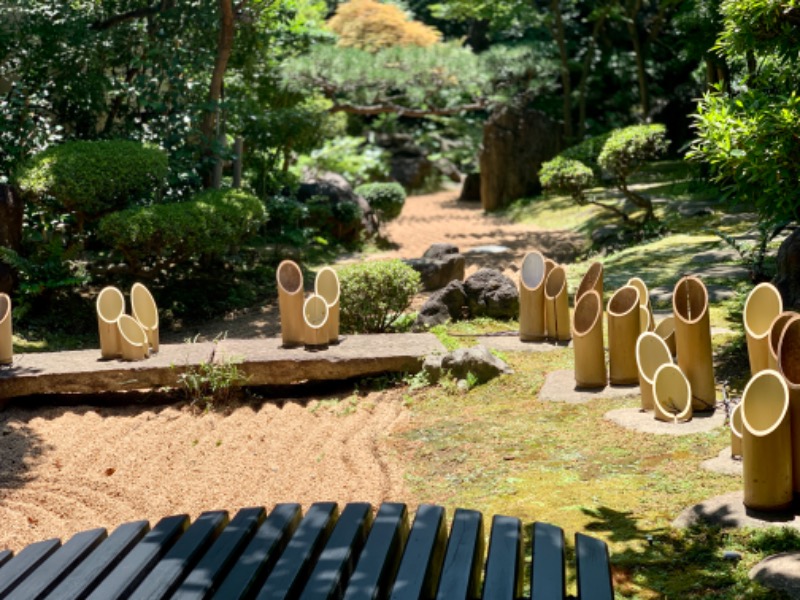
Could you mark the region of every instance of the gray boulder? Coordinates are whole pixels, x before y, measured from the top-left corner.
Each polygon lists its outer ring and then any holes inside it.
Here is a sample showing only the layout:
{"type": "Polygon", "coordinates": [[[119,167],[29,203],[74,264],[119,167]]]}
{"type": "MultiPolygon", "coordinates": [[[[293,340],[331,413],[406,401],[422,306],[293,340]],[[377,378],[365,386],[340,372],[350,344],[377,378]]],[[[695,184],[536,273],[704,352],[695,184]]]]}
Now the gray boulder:
{"type": "Polygon", "coordinates": [[[415,325],[428,328],[452,320],[462,319],[466,302],[466,296],[462,281],[456,280],[450,282],[442,289],[434,293],[421,308],[415,325]]]}
{"type": "Polygon", "coordinates": [[[404,262],[420,273],[422,288],[427,291],[438,290],[444,287],[450,282],[455,280],[462,281],[465,273],[465,258],[459,253],[457,246],[442,243],[433,245],[427,250],[422,258],[416,259],[406,259],[404,262]]]}
{"type": "Polygon", "coordinates": [[[442,259],[449,255],[455,254],[459,254],[459,248],[453,244],[444,242],[442,243],[436,243],[431,245],[423,254],[423,258],[436,259],[442,259]]]}
{"type": "Polygon", "coordinates": [[[777,255],[777,274],[773,282],[780,292],[783,300],[784,310],[800,310],[800,228],[793,231],[780,245],[777,255]]]}
{"type": "Polygon", "coordinates": [[[517,318],[519,311],[519,292],[514,282],[497,269],[483,268],[472,275],[464,283],[464,290],[466,294],[468,312],[471,317],[485,316],[500,319],[508,319],[517,318]]]}
{"type": "Polygon", "coordinates": [[[481,184],[480,173],[470,173],[465,176],[460,195],[458,199],[459,202],[481,202],[481,193],[480,186],[481,184]]]}
{"type": "Polygon", "coordinates": [[[355,241],[363,230],[369,235],[375,234],[378,230],[377,220],[370,206],[364,198],[354,193],[352,187],[345,178],[338,174],[329,172],[308,174],[297,190],[297,199],[305,204],[313,198],[324,198],[331,206],[332,214],[336,215],[338,205],[348,203],[356,204],[360,209],[361,217],[350,222],[344,222],[340,219],[332,218],[329,226],[338,239],[345,241],[355,241]]]}
{"type": "Polygon", "coordinates": [[[458,349],[442,357],[441,364],[442,370],[450,373],[457,379],[466,379],[470,373],[475,377],[478,383],[484,383],[501,374],[512,372],[506,363],[494,355],[483,345],[479,345],[464,349],[458,349]]]}

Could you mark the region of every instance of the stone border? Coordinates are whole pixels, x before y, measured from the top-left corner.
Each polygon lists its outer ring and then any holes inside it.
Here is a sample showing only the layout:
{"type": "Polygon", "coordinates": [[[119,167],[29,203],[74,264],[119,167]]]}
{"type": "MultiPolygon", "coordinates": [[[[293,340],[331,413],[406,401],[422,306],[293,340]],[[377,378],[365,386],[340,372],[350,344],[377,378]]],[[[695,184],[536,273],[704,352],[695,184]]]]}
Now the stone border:
{"type": "Polygon", "coordinates": [[[662,435],[688,435],[709,432],[723,425],[725,421],[725,414],[723,410],[716,410],[710,413],[697,413],[689,422],[673,423],[664,422],[655,419],[652,412],[642,411],[640,407],[626,408],[610,410],[604,415],[605,419],[627,429],[643,433],[648,433],[662,435]]]}
{"type": "Polygon", "coordinates": [[[727,445],[716,457],[706,460],[701,463],[701,467],[711,472],[727,475],[743,477],[743,465],[741,457],[735,458],[731,457],[731,448],[727,445]]]}
{"type": "Polygon", "coordinates": [[[640,397],[639,386],[608,386],[604,388],[588,389],[576,389],[574,370],[557,370],[548,374],[543,385],[538,394],[538,400],[548,402],[562,402],[570,404],[580,404],[595,400],[618,399],[640,397]]]}
{"type": "Polygon", "coordinates": [[[678,528],[687,528],[693,525],[701,523],[719,526],[723,528],[763,528],[775,526],[783,526],[790,527],[800,530],[800,515],[792,513],[777,513],[751,510],[744,507],[742,490],[716,496],[684,509],[672,522],[672,526],[678,528]]]}

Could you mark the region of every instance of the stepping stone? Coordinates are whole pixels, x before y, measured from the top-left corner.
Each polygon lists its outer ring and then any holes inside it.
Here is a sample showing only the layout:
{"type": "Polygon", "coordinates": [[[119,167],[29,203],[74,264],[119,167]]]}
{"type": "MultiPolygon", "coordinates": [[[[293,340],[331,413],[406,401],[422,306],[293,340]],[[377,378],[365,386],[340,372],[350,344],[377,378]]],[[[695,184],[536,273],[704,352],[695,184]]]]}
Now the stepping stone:
{"type": "Polygon", "coordinates": [[[792,513],[777,513],[751,510],[745,507],[743,501],[743,489],[713,497],[683,510],[672,523],[673,528],[687,528],[699,523],[703,523],[719,526],[723,528],[763,528],[777,526],[791,527],[800,530],[800,516],[792,513]]]}
{"type": "Polygon", "coordinates": [[[521,341],[517,332],[512,335],[490,335],[476,336],[477,342],[493,350],[523,352],[549,352],[568,347],[569,344],[543,341],[539,342],[521,341]]]}
{"type": "Polygon", "coordinates": [[[740,258],[739,254],[732,248],[727,249],[711,250],[695,254],[690,260],[688,264],[697,265],[718,264],[728,262],[737,262],[740,258]]]}
{"type": "Polygon", "coordinates": [[[724,411],[720,410],[706,413],[697,413],[689,422],[671,423],[656,420],[651,411],[642,411],[640,407],[614,409],[605,414],[604,418],[626,429],[647,433],[678,436],[709,432],[724,425],[725,419],[724,411]]]}
{"type": "Polygon", "coordinates": [[[712,266],[708,266],[693,270],[692,273],[706,279],[720,279],[747,280],[750,276],[750,270],[742,265],[730,264],[719,264],[712,266]]]}
{"type": "Polygon", "coordinates": [[[706,460],[701,463],[702,468],[712,472],[721,474],[741,477],[743,474],[743,465],[741,457],[735,458],[731,457],[731,448],[729,446],[720,451],[717,457],[706,460]]]}
{"type": "Polygon", "coordinates": [[[639,386],[607,386],[603,388],[589,389],[576,389],[574,370],[557,370],[548,374],[543,385],[538,394],[538,400],[548,402],[562,402],[570,404],[580,404],[595,400],[630,398],[640,397],[639,386]]]}
{"type": "Polygon", "coordinates": [[[784,592],[792,599],[800,599],[800,570],[798,566],[800,562],[800,552],[786,552],[767,557],[756,565],[749,571],[748,576],[753,580],[768,588],[784,592]]]}
{"type": "Polygon", "coordinates": [[[511,248],[506,246],[498,245],[484,245],[475,247],[466,250],[461,254],[502,254],[507,252],[511,252],[511,248]]]}

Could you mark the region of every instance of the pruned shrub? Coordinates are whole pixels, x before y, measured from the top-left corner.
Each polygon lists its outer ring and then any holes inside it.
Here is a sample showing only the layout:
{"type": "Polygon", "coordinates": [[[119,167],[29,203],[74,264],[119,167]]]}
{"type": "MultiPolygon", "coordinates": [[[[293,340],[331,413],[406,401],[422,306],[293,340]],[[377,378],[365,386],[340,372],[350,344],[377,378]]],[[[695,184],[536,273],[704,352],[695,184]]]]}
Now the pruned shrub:
{"type": "Polygon", "coordinates": [[[340,323],[343,331],[354,333],[380,333],[391,329],[395,323],[409,306],[420,285],[420,275],[413,269],[398,259],[384,261],[371,261],[348,265],[338,271],[340,286],[340,323]]]}
{"type": "Polygon", "coordinates": [[[539,175],[540,181],[544,189],[549,192],[569,193],[575,201],[582,205],[585,201],[583,190],[592,186],[595,179],[591,169],[579,161],[566,158],[562,154],[550,161],[543,163],[539,175]]]}
{"type": "Polygon", "coordinates": [[[137,207],[114,213],[103,218],[99,226],[99,236],[102,241],[122,254],[132,269],[136,271],[145,266],[159,267],[187,261],[195,258],[206,259],[217,257],[230,251],[267,221],[269,215],[260,199],[239,189],[206,190],[187,202],[137,207]]]}
{"type": "Polygon", "coordinates": [[[49,148],[31,158],[18,169],[15,175],[15,183],[24,194],[34,197],[50,196],[65,210],[90,219],[127,206],[136,201],[152,199],[164,185],[168,171],[168,156],[158,148],[144,145],[137,142],[121,140],[105,141],[73,141],[49,148]]]}
{"type": "Polygon", "coordinates": [[[602,151],[605,144],[611,136],[613,132],[609,132],[588,138],[573,146],[572,146],[561,152],[560,156],[566,159],[571,159],[582,163],[591,170],[595,177],[599,179],[603,176],[602,169],[598,162],[598,158],[602,151]]]}
{"type": "Polygon", "coordinates": [[[369,204],[372,209],[377,215],[380,222],[385,223],[394,219],[400,215],[406,199],[406,193],[403,187],[398,183],[370,183],[359,186],[355,189],[355,193],[363,197],[369,204]]]}

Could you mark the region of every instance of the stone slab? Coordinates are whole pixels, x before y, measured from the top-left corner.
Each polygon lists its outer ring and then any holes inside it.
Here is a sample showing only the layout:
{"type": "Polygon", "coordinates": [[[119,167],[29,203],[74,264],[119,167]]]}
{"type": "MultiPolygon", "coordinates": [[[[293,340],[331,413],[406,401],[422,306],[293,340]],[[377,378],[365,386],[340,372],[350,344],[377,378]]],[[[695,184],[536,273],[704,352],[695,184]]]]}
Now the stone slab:
{"type": "Polygon", "coordinates": [[[477,342],[491,349],[502,351],[529,352],[548,352],[570,346],[566,342],[560,343],[544,341],[540,342],[526,341],[520,340],[519,335],[515,333],[512,335],[492,335],[476,336],[477,342]]]}
{"type": "Polygon", "coordinates": [[[537,396],[540,401],[563,402],[570,404],[580,404],[595,400],[628,398],[639,397],[640,393],[639,386],[607,386],[603,388],[588,389],[584,388],[576,388],[574,370],[558,370],[550,373],[546,376],[545,382],[537,396]]]}
{"type": "Polygon", "coordinates": [[[720,410],[704,413],[697,413],[689,422],[669,423],[655,419],[652,411],[642,411],[640,407],[614,409],[605,414],[604,418],[619,425],[624,428],[640,432],[664,435],[686,435],[709,432],[724,425],[725,419],[724,411],[720,410]]]}
{"type": "Polygon", "coordinates": [[[743,474],[743,465],[741,457],[733,458],[731,455],[731,449],[729,445],[721,451],[718,456],[704,461],[701,464],[702,468],[715,473],[741,477],[743,474]]]}
{"type": "Polygon", "coordinates": [[[750,510],[745,507],[743,501],[743,489],[714,497],[687,508],[680,513],[672,523],[675,528],[687,528],[699,523],[705,523],[719,526],[723,528],[764,528],[774,526],[784,526],[800,529],[800,517],[793,512],[783,513],[776,513],[750,510]]]}
{"type": "Polygon", "coordinates": [[[770,589],[782,591],[793,599],[800,599],[800,552],[784,552],[766,558],[754,566],[748,574],[751,579],[770,589]]]}

